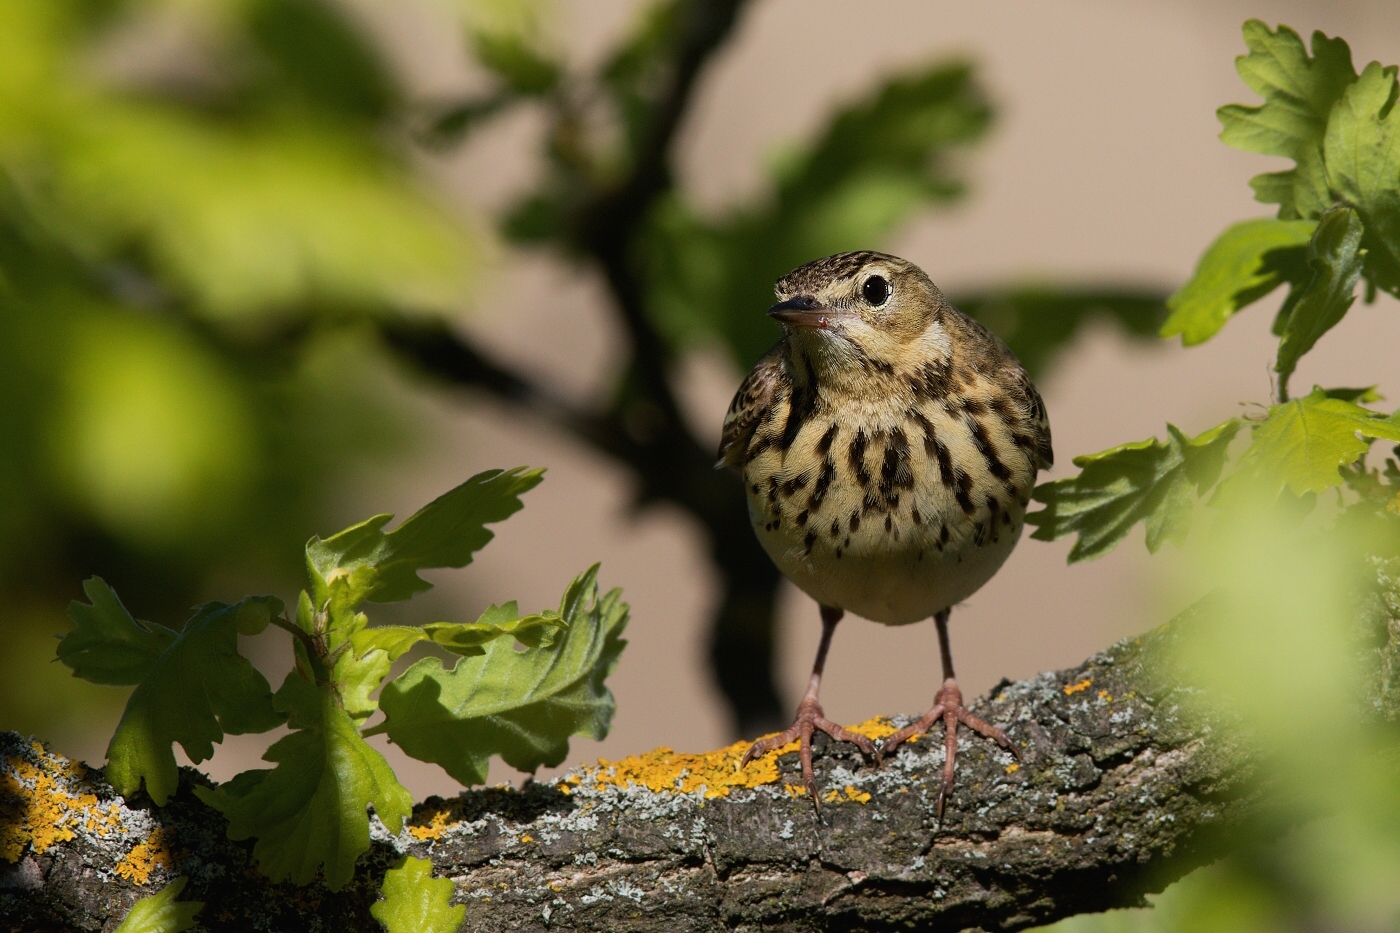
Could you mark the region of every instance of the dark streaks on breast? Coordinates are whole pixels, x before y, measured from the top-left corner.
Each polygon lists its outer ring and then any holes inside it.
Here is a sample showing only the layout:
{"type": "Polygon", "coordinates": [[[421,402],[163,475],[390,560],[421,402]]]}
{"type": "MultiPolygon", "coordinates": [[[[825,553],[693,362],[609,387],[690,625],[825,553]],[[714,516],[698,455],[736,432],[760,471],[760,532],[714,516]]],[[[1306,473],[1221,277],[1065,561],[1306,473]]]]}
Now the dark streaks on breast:
{"type": "Polygon", "coordinates": [[[821,470],[817,477],[807,503],[807,508],[814,512],[820,510],[828,490],[835,477],[835,464],[832,458],[828,455],[823,462],[821,470]]]}
{"type": "Polygon", "coordinates": [[[880,492],[888,502],[898,502],[898,493],[894,490],[914,488],[914,479],[907,436],[902,428],[896,427],[890,433],[881,468],[880,492]]]}
{"type": "Polygon", "coordinates": [[[864,430],[858,429],[855,437],[848,448],[848,458],[858,483],[862,486],[868,485],[872,478],[865,465],[865,457],[868,441],[864,430]]]}
{"type": "Polygon", "coordinates": [[[806,378],[805,384],[799,385],[794,383],[791,390],[792,394],[787,418],[778,445],[781,450],[787,451],[795,441],[802,428],[820,409],[820,400],[813,366],[809,357],[804,353],[801,358],[806,378]]]}
{"type": "Polygon", "coordinates": [[[967,472],[960,469],[955,473],[956,481],[955,497],[960,507],[967,515],[975,514],[976,508],[971,498],[971,493],[973,486],[973,480],[967,472]]]}
{"type": "Polygon", "coordinates": [[[1009,468],[1002,462],[986,428],[978,418],[970,416],[965,420],[976,446],[986,462],[989,473],[996,478],[1004,482],[1010,479],[1012,474],[1009,468]]]}

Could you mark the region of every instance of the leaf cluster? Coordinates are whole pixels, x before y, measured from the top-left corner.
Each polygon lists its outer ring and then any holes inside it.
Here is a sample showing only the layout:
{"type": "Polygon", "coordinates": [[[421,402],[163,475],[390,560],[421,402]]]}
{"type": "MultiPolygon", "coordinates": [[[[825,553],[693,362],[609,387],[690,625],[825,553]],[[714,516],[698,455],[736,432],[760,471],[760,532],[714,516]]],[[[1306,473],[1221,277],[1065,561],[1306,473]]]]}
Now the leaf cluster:
{"type": "MultiPolygon", "coordinates": [[[[305,885],[320,874],[333,890],[348,882],[370,839],[370,809],[391,833],[399,833],[413,803],[383,755],[364,740],[367,735],[384,732],[410,755],[436,763],[465,784],[484,782],[492,755],[526,771],[562,762],[573,734],[602,738],[610,726],[615,701],[603,682],[618,661],[628,611],[617,590],[599,595],[596,565],[570,583],[558,610],[522,615],[513,602],[491,607],[475,622],[370,628],[363,608],[367,603],[405,600],[430,588],[421,570],[465,566],[493,535],[485,526],[507,518],[521,507],[519,496],[541,482],[541,471],[519,469],[479,473],[386,532],[391,516],[381,514],[324,539],[314,536],[305,548],[308,583],[290,620],[275,596],[204,605],[178,630],[135,619],[101,578],[86,581],[88,601],[71,604],[75,629],[59,641],[58,658],[78,676],[96,683],[136,686],[108,749],[107,778],[125,796],[145,789],[157,806],[166,804],[179,787],[173,744],[178,743],[196,764],[208,758],[225,734],[263,733],[285,723],[291,729],[263,755],[275,767],[245,771],[216,789],[194,788],[197,795],[226,816],[231,840],[254,839],[254,855],[266,876],[305,885]],[[291,632],[296,665],[276,692],[239,651],[238,637],[259,635],[271,624],[291,632]],[[455,665],[425,656],[386,684],[394,660],[419,643],[446,648],[455,665]],[[382,709],[387,719],[372,728],[366,722],[382,709]]],[[[423,867],[409,865],[386,879],[387,913],[399,917],[414,885],[433,891],[423,867]]]]}
{"type": "MultiPolygon", "coordinates": [[[[475,277],[478,239],[424,190],[396,131],[411,111],[404,89],[353,11],[329,0],[219,0],[198,4],[103,0],[16,0],[0,5],[0,435],[0,474],[14,506],[0,510],[0,584],[8,600],[43,604],[45,614],[61,611],[72,583],[44,569],[78,563],[119,575],[124,592],[160,593],[166,613],[185,609],[213,568],[257,565],[297,549],[327,485],[358,458],[401,439],[404,420],[375,389],[383,371],[358,324],[366,312],[387,308],[446,313],[460,308],[475,277]]],[[[0,701],[11,710],[18,688],[5,687],[0,701]]]]}
{"type": "Polygon", "coordinates": [[[1321,493],[1336,489],[1343,509],[1389,523],[1400,514],[1400,453],[1371,469],[1364,460],[1374,440],[1400,442],[1400,417],[1366,407],[1382,398],[1373,389],[1316,388],[1304,397],[1289,399],[1288,382],[1299,361],[1345,315],[1363,278],[1369,290],[1400,294],[1395,274],[1400,214],[1400,136],[1395,135],[1396,68],[1372,63],[1356,74],[1346,42],[1314,32],[1311,57],[1297,33],[1284,25],[1273,31],[1253,19],[1243,27],[1249,53],[1236,61],[1241,78],[1265,99],[1263,105],[1221,107],[1222,140],[1242,149],[1294,159],[1295,169],[1255,177],[1252,184],[1260,201],[1279,204],[1278,217],[1245,221],[1231,226],[1206,250],[1192,278],[1167,301],[1171,312],[1160,332],[1194,346],[1214,336],[1237,311],[1286,284],[1289,291],[1276,316],[1278,399],[1261,417],[1232,418],[1192,438],[1169,424],[1167,442],[1151,439],[1076,458],[1079,475],[1040,485],[1033,496],[1046,507],[1026,517],[1041,541],[1077,534],[1069,559],[1074,562],[1107,553],[1138,522],[1145,523],[1147,547],[1154,553],[1164,541],[1182,542],[1189,531],[1196,500],[1228,510],[1244,502],[1286,500],[1305,513],[1321,493]],[[1241,435],[1250,441],[1231,462],[1230,443],[1241,435]]]}
{"type": "Polygon", "coordinates": [[[1358,280],[1366,281],[1368,299],[1378,290],[1400,296],[1400,123],[1393,106],[1397,95],[1396,67],[1372,62],[1357,75],[1346,42],[1314,32],[1309,53],[1300,36],[1286,25],[1274,30],[1254,19],[1243,26],[1248,54],[1237,58],[1237,72],[1265,101],[1257,106],[1231,105],[1220,108],[1221,140],[1239,149],[1293,159],[1295,168],[1256,176],[1251,183],[1258,201],[1279,205],[1276,218],[1241,222],[1227,230],[1207,249],[1192,279],[1167,301],[1171,312],[1161,331],[1163,336],[1180,335],[1187,346],[1213,337],[1234,313],[1287,283],[1289,289],[1272,326],[1280,342],[1274,369],[1278,373],[1280,399],[1288,399],[1288,383],[1300,360],[1350,309],[1358,280]]]}

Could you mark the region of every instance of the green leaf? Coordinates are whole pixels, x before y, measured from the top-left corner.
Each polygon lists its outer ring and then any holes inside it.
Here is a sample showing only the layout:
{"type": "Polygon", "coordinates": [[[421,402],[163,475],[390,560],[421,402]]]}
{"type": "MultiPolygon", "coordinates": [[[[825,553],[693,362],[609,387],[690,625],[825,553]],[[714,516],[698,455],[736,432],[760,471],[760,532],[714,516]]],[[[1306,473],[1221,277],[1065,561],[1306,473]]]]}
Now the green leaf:
{"type": "Polygon", "coordinates": [[[1100,556],[1112,548],[1139,520],[1146,524],[1148,550],[1155,553],[1164,541],[1182,542],[1191,526],[1191,487],[1202,497],[1218,480],[1231,441],[1242,425],[1238,419],[1231,419],[1191,439],[1169,424],[1167,443],[1150,439],[1075,458],[1074,463],[1083,469],[1078,476],[1040,485],[1033,496],[1047,507],[1026,517],[1027,523],[1038,527],[1031,537],[1047,541],[1078,533],[1078,538],[1068,558],[1071,563],[1100,556]]]}
{"type": "Polygon", "coordinates": [[[485,782],[489,757],[499,755],[514,768],[529,772],[564,761],[570,735],[604,738],[614,711],[613,697],[603,682],[615,665],[625,643],[620,637],[627,621],[628,608],[617,589],[599,598],[595,566],[574,580],[562,599],[559,616],[568,626],[551,647],[516,651],[512,639],[495,639],[482,655],[463,658],[449,671],[438,658],[423,658],[385,687],[379,700],[387,721],[370,732],[385,732],[411,756],[440,765],[464,785],[485,782]]]}
{"type": "Polygon", "coordinates": [[[1265,99],[1259,106],[1227,105],[1216,112],[1223,126],[1221,140],[1243,150],[1292,158],[1299,164],[1295,170],[1258,176],[1252,183],[1259,201],[1280,204],[1279,218],[1313,217],[1332,203],[1323,174],[1322,145],[1332,107],[1356,77],[1348,47],[1342,39],[1330,39],[1320,32],[1313,32],[1311,59],[1299,35],[1283,24],[1274,33],[1258,19],[1245,22],[1242,33],[1250,54],[1236,58],[1237,71],[1248,86],[1265,99]]]}
{"type": "Polygon", "coordinates": [[[354,632],[350,638],[355,656],[362,657],[369,652],[377,650],[385,652],[391,660],[395,660],[415,644],[427,638],[427,634],[421,626],[382,626],[373,628],[365,628],[354,632]]]}
{"type": "Polygon", "coordinates": [[[260,631],[284,606],[275,597],[252,597],[232,606],[217,602],[204,604],[178,633],[133,619],[102,580],[94,577],[84,584],[93,605],[74,603],[69,610],[79,628],[59,643],[59,658],[76,671],[107,678],[98,682],[131,683],[138,673],[140,678],[108,747],[107,779],[124,796],[137,793],[144,778],[147,792],[158,805],[164,805],[178,786],[178,771],[171,744],[178,741],[195,764],[208,759],[225,734],[262,733],[282,723],[284,717],[273,708],[271,691],[265,678],[238,651],[237,637],[240,631],[260,631]],[[104,666],[96,659],[109,652],[116,660],[104,666]]]}
{"type": "Polygon", "coordinates": [[[188,878],[180,877],[155,894],[142,898],[135,903],[114,933],[181,933],[195,925],[195,919],[204,906],[203,902],[175,900],[186,885],[188,878]]]}
{"type": "Polygon", "coordinates": [[[57,650],[57,658],[73,671],[73,675],[100,685],[135,685],[145,678],[160,656],[178,636],[176,632],[161,625],[134,619],[102,578],[92,577],[82,583],[91,605],[75,600],[70,603],[67,613],[77,627],[60,640],[57,650]]]}
{"type": "Polygon", "coordinates": [[[497,638],[507,635],[513,636],[514,640],[529,647],[548,647],[552,644],[557,633],[567,627],[567,622],[557,613],[551,610],[520,617],[517,604],[512,600],[503,606],[490,606],[475,623],[430,623],[424,627],[426,635],[436,644],[460,655],[475,655],[483,653],[483,645],[497,638]]]}
{"type": "Polygon", "coordinates": [[[1284,282],[1302,277],[1306,271],[1303,252],[1317,225],[1313,220],[1286,221],[1266,218],[1238,223],[1226,230],[1204,253],[1191,280],[1168,299],[1169,316],[1159,332],[1164,338],[1180,334],[1185,346],[1200,344],[1215,335],[1235,312],[1266,295],[1284,282]]]}
{"type": "Polygon", "coordinates": [[[957,295],[953,302],[958,308],[984,324],[1006,343],[1033,377],[1043,373],[1059,351],[1065,348],[1083,328],[1093,322],[1105,319],[1114,323],[1129,335],[1146,337],[1156,335],[1166,311],[1164,296],[1147,290],[1076,288],[1047,284],[1041,285],[1029,284],[1002,290],[957,295]]]}
{"type": "Polygon", "coordinates": [[[188,299],[196,312],[225,321],[244,320],[319,302],[352,307],[394,306],[446,311],[460,306],[475,267],[475,245],[467,232],[420,192],[406,170],[392,164],[365,139],[328,130],[324,121],[289,115],[255,121],[215,122],[174,106],[109,100],[69,115],[73,127],[63,141],[54,170],[53,194],[63,221],[114,255],[136,252],[160,281],[188,299]]]}
{"type": "Polygon", "coordinates": [[[413,802],[382,755],[364,741],[351,717],[340,707],[334,688],[314,686],[295,671],[289,674],[276,696],[278,708],[290,713],[290,725],[297,730],[274,744],[263,757],[278,764],[275,769],[247,772],[214,790],[195,788],[196,794],[227,817],[229,838],[236,841],[256,837],[254,855],[269,880],[309,884],[322,866],[327,886],[336,891],[352,879],[356,858],[370,847],[367,807],[371,805],[391,834],[398,834],[413,802]]]}
{"type": "Polygon", "coordinates": [[[1378,386],[1374,385],[1367,387],[1340,387],[1324,389],[1315,385],[1314,391],[1322,391],[1327,398],[1337,399],[1362,405],[1383,401],[1385,397],[1377,391],[1378,386]]]}
{"type": "MultiPolygon", "coordinates": [[[[329,678],[339,688],[342,708],[358,726],[376,712],[379,704],[370,697],[388,675],[393,661],[398,655],[391,651],[374,646],[362,651],[355,649],[355,639],[367,631],[368,618],[362,613],[355,613],[345,625],[333,626],[329,634],[329,650],[333,652],[349,644],[337,657],[329,678]]],[[[401,651],[410,646],[401,643],[390,646],[401,651]]]]}
{"type": "Polygon", "coordinates": [[[1363,251],[1361,247],[1364,230],[1357,212],[1340,206],[1324,213],[1308,248],[1308,263],[1313,271],[1312,278],[1293,301],[1284,324],[1275,369],[1280,375],[1281,394],[1286,397],[1288,380],[1296,368],[1298,360],[1311,349],[1322,335],[1341,320],[1353,302],[1355,286],[1362,270],[1363,251]]]}
{"type": "Polygon", "coordinates": [[[465,566],[494,535],[483,526],[503,520],[523,507],[518,497],[541,482],[543,471],[517,468],[508,471],[492,470],[480,473],[428,504],[388,534],[382,530],[393,516],[378,515],[328,538],[313,538],[305,548],[313,587],[312,596],[315,606],[323,606],[334,596],[333,612],[351,608],[366,600],[382,602],[403,600],[432,587],[416,573],[421,569],[465,566]]]}
{"type": "Polygon", "coordinates": [[[480,31],[474,37],[476,55],[481,64],[499,76],[513,92],[526,96],[541,96],[550,92],[558,85],[563,73],[561,65],[547,57],[527,42],[520,33],[480,31]]]}
{"type": "Polygon", "coordinates": [[[391,660],[396,659],[419,641],[428,640],[459,655],[478,655],[483,653],[482,645],[507,634],[528,647],[550,646],[559,630],[568,626],[552,609],[522,617],[514,600],[502,606],[491,605],[475,623],[434,622],[423,626],[387,626],[357,631],[351,639],[357,657],[377,648],[387,652],[391,660]]]}
{"type": "Polygon", "coordinates": [[[387,871],[381,888],[384,899],[370,906],[371,915],[382,924],[389,933],[456,933],[465,918],[465,905],[451,905],[450,900],[455,887],[450,879],[433,879],[431,860],[405,857],[401,866],[387,871]]]}
{"type": "Polygon", "coordinates": [[[1335,106],[1327,131],[1325,147],[1328,183],[1340,199],[1355,208],[1365,226],[1366,271],[1377,287],[1400,295],[1400,119],[1394,107],[1397,94],[1396,67],[1382,67],[1373,61],[1335,106]]]}
{"type": "Polygon", "coordinates": [[[1373,437],[1400,442],[1400,423],[1349,401],[1328,397],[1323,389],[1315,389],[1310,395],[1272,407],[1267,419],[1255,428],[1251,446],[1242,457],[1232,483],[1254,481],[1267,483],[1266,491],[1273,494],[1286,487],[1298,496],[1320,492],[1343,483],[1339,468],[1352,464],[1366,452],[1373,437]]]}

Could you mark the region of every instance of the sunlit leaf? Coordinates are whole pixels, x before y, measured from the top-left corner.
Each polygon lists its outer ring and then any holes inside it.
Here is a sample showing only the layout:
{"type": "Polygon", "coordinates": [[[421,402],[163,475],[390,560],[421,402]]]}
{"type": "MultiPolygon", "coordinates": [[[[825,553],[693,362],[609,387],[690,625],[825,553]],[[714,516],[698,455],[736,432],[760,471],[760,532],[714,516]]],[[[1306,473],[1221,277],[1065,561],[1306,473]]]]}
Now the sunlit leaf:
{"type": "Polygon", "coordinates": [[[1396,66],[1384,67],[1372,61],[1334,109],[1328,127],[1325,147],[1328,182],[1339,198],[1355,209],[1365,226],[1366,272],[1377,286],[1400,295],[1400,118],[1394,107],[1397,95],[1396,66]]]}
{"type": "Polygon", "coordinates": [[[462,656],[481,654],[486,643],[503,636],[512,636],[514,640],[529,647],[549,647],[560,630],[567,628],[567,622],[557,613],[552,610],[521,616],[516,603],[512,601],[502,606],[491,605],[474,623],[430,623],[424,627],[425,633],[436,644],[462,656]]]}
{"type": "Polygon", "coordinates": [[[176,900],[186,885],[188,879],[180,876],[155,894],[139,899],[132,907],[114,933],[181,933],[195,925],[197,916],[204,906],[203,902],[176,900]]]}
{"type": "Polygon", "coordinates": [[[325,539],[313,538],[306,549],[308,567],[313,583],[312,599],[318,607],[335,595],[337,606],[352,607],[365,600],[381,602],[403,600],[432,587],[416,573],[425,568],[462,567],[494,536],[484,525],[504,520],[522,507],[518,496],[540,483],[543,471],[518,468],[507,471],[494,470],[482,472],[425,506],[391,532],[382,531],[393,516],[378,515],[325,539]]]}
{"type": "Polygon", "coordinates": [[[189,336],[155,319],[96,304],[57,321],[62,340],[50,361],[60,383],[44,432],[47,464],[64,499],[120,539],[157,547],[187,540],[195,533],[211,533],[233,517],[250,492],[259,457],[254,411],[231,368],[189,336]]]}
{"type": "Polygon", "coordinates": [[[1182,542],[1190,528],[1192,512],[1192,492],[1201,497],[1218,481],[1231,441],[1242,425],[1238,419],[1231,419],[1191,439],[1169,424],[1166,443],[1154,438],[1073,459],[1082,472],[1077,476],[1040,485],[1033,496],[1047,507],[1026,516],[1026,523],[1038,527],[1031,537],[1048,541],[1074,534],[1079,536],[1069,555],[1070,563],[1104,555],[1140,521],[1145,522],[1147,548],[1153,553],[1166,541],[1182,542]]]}
{"type": "Polygon", "coordinates": [[[485,782],[489,757],[499,755],[511,766],[527,772],[561,763],[568,752],[568,736],[581,735],[600,739],[608,732],[614,709],[613,696],[604,684],[625,643],[621,638],[629,610],[617,590],[598,596],[595,566],[572,582],[561,602],[559,617],[568,625],[551,646],[515,651],[513,639],[493,639],[482,655],[464,657],[449,671],[437,657],[422,659],[384,687],[379,703],[388,718],[370,732],[383,732],[416,759],[437,763],[464,785],[485,782]]]}
{"type": "Polygon", "coordinates": [[[381,889],[384,898],[370,906],[371,915],[382,924],[389,933],[456,933],[465,918],[465,905],[451,905],[450,900],[455,888],[448,878],[433,879],[431,861],[408,856],[402,866],[386,871],[381,889]]]}
{"type": "Polygon", "coordinates": [[[465,231],[419,193],[408,177],[366,146],[305,124],[280,124],[243,128],[203,121],[191,113],[153,105],[107,105],[86,113],[62,152],[54,187],[57,202],[72,222],[89,228],[113,252],[134,241],[161,279],[193,296],[198,310],[221,319],[239,319],[319,301],[447,310],[462,302],[475,250],[465,231]]]}
{"type": "Polygon", "coordinates": [[[1369,449],[1371,437],[1400,442],[1400,423],[1349,401],[1328,397],[1320,387],[1308,395],[1270,408],[1268,419],[1255,428],[1251,446],[1241,458],[1237,471],[1240,482],[1252,480],[1267,484],[1273,492],[1286,487],[1296,496],[1320,492],[1343,483],[1340,468],[1357,461],[1369,449]]]}
{"type": "Polygon", "coordinates": [[[257,838],[253,851],[262,872],[272,880],[308,885],[322,869],[327,887],[337,891],[352,879],[356,858],[369,848],[368,805],[393,835],[398,833],[412,806],[412,796],[399,783],[385,758],[363,740],[354,722],[339,705],[334,688],[315,686],[293,671],[276,695],[277,707],[289,713],[294,732],[274,744],[263,757],[278,764],[275,769],[245,772],[214,790],[195,788],[200,798],[223,813],[228,820],[228,836],[234,840],[257,838]]]}
{"type": "Polygon", "coordinates": [[[1259,201],[1280,204],[1279,218],[1314,217],[1333,202],[1327,192],[1322,155],[1322,145],[1332,107],[1356,77],[1346,42],[1314,31],[1310,58],[1299,34],[1282,24],[1275,33],[1259,20],[1249,20],[1243,26],[1244,40],[1251,53],[1236,59],[1237,71],[1249,87],[1265,99],[1259,106],[1228,105],[1216,111],[1223,126],[1221,137],[1227,144],[1249,151],[1292,158],[1298,164],[1294,170],[1258,176],[1253,183],[1259,201]]]}
{"type": "Polygon", "coordinates": [[[395,660],[415,644],[426,639],[427,635],[422,626],[380,626],[372,628],[365,628],[352,633],[351,640],[356,656],[362,656],[371,651],[377,650],[385,652],[391,660],[395,660]]]}
{"type": "Polygon", "coordinates": [[[1341,206],[1328,211],[1322,216],[1308,249],[1308,263],[1313,273],[1311,279],[1290,302],[1291,308],[1284,323],[1276,366],[1284,392],[1299,359],[1311,349],[1319,338],[1341,320],[1354,301],[1354,290],[1362,270],[1363,252],[1363,226],[1355,211],[1341,206]]]}
{"type": "Polygon", "coordinates": [[[1266,295],[1284,282],[1306,276],[1305,249],[1317,225],[1313,220],[1284,221],[1273,219],[1258,219],[1235,224],[1224,232],[1204,253],[1190,281],[1167,300],[1170,315],[1159,331],[1163,337],[1180,335],[1185,346],[1200,344],[1215,335],[1236,311],[1266,295]]]}
{"type": "Polygon", "coordinates": [[[108,678],[102,682],[121,682],[139,672],[140,678],[108,747],[106,777],[124,796],[138,792],[144,779],[147,792],[156,803],[163,806],[178,786],[178,770],[171,744],[178,741],[195,764],[208,759],[225,734],[261,733],[280,725],[284,718],[273,706],[269,683],[236,649],[239,630],[251,634],[266,626],[268,619],[282,611],[282,603],[274,597],[252,597],[232,606],[216,602],[202,606],[178,634],[133,620],[103,581],[95,577],[84,584],[93,605],[74,603],[70,610],[79,629],[59,643],[59,657],[77,672],[86,671],[108,678]],[[108,651],[116,661],[95,668],[92,659],[108,651]]]}

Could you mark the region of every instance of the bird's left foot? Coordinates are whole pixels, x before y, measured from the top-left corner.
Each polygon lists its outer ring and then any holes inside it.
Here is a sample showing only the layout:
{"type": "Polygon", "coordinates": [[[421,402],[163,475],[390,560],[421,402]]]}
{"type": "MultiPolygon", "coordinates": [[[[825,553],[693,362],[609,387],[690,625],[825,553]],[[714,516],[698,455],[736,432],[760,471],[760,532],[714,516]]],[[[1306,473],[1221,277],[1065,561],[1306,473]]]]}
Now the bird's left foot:
{"type": "Polygon", "coordinates": [[[886,738],[879,751],[882,758],[891,754],[903,742],[929,731],[938,720],[942,718],[945,728],[945,759],[937,805],[937,817],[941,819],[946,799],[953,789],[957,748],[957,730],[960,723],[995,741],[1020,761],[1020,753],[1005,732],[969,712],[963,704],[962,695],[955,678],[947,678],[936,696],[933,708],[918,720],[886,738]]]}
{"type": "Polygon", "coordinates": [[[814,698],[807,698],[799,705],[795,722],[785,732],[756,741],[745,754],[740,764],[741,768],[753,761],[795,740],[799,741],[799,750],[804,786],[813,803],[820,809],[813,766],[811,740],[815,731],[822,731],[836,740],[853,743],[868,755],[878,758],[878,752],[872,741],[866,736],[853,732],[826,718],[820,705],[814,698]]]}

